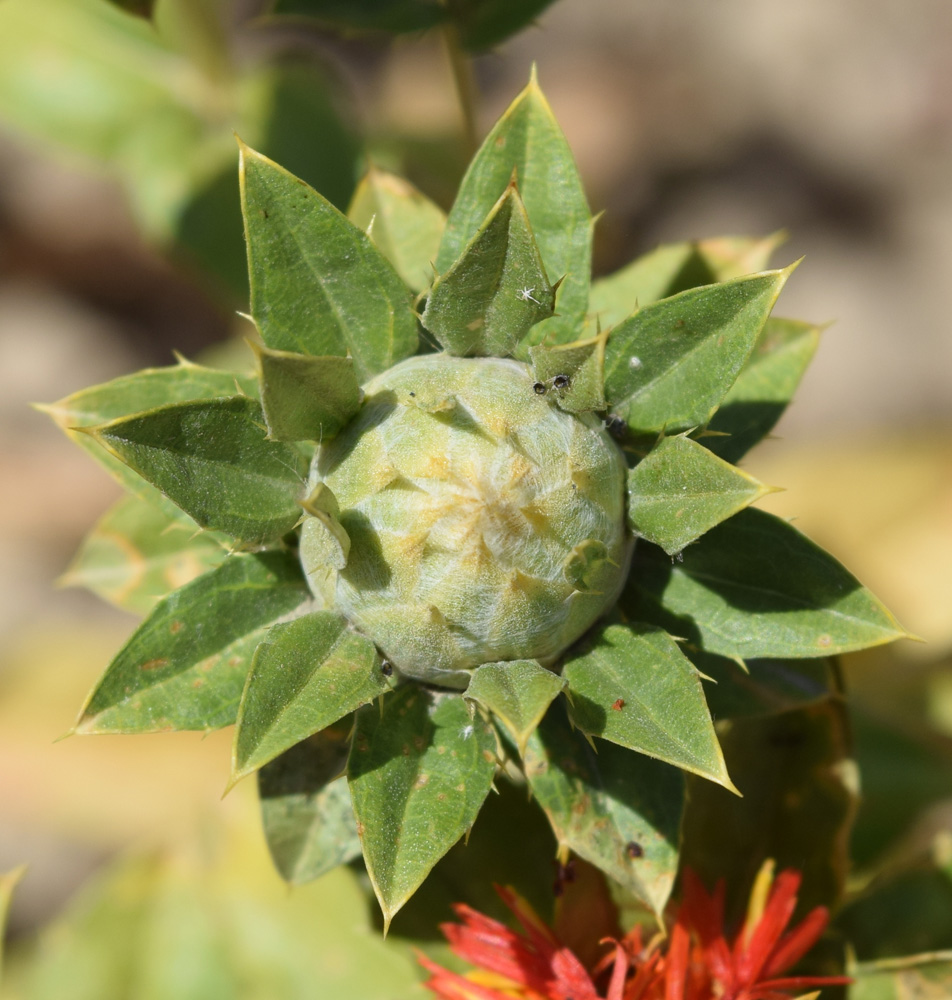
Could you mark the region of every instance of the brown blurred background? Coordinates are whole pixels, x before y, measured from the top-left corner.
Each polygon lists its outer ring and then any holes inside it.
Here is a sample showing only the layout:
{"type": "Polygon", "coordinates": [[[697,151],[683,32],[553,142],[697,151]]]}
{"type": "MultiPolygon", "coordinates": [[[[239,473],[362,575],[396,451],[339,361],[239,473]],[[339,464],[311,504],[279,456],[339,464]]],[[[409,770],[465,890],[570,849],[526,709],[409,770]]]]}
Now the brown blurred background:
{"type": "MultiPolygon", "coordinates": [[[[946,292],[952,283],[952,7],[944,0],[802,0],[786,4],[749,0],[558,0],[533,27],[475,63],[481,134],[525,83],[532,61],[575,152],[594,212],[605,210],[596,232],[596,269],[605,274],[661,242],[728,234],[790,233],[776,263],[807,257],[781,297],[777,314],[832,323],[795,402],[776,432],[745,464],[757,477],[789,489],[769,503],[848,564],[928,646],[870,655],[849,669],[859,698],[909,711],[910,729],[923,711],[936,740],[952,736],[952,713],[946,659],[952,644],[952,351],[946,292]]],[[[71,725],[86,691],[132,626],[133,620],[81,592],[53,589],[81,535],[117,494],[117,487],[41,415],[27,407],[145,365],[170,363],[173,347],[191,357],[240,330],[241,321],[212,287],[145,244],[109,172],[0,127],[0,446],[4,483],[0,502],[0,870],[28,860],[32,868],[17,898],[14,927],[23,930],[52,916],[82,879],[118,848],[191,836],[196,815],[244,817],[252,812],[249,789],[219,805],[228,767],[228,734],[54,740],[71,725]]],[[[403,38],[392,47],[320,36],[305,42],[331,64],[353,129],[445,205],[464,161],[460,113],[439,38],[403,38]]]]}

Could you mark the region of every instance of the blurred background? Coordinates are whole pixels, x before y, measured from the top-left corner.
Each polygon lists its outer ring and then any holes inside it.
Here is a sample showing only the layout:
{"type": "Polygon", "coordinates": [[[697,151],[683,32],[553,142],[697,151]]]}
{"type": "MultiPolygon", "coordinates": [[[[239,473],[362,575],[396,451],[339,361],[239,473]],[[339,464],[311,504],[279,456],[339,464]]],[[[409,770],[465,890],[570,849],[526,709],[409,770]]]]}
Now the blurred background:
{"type": "MultiPolygon", "coordinates": [[[[211,358],[230,337],[243,336],[245,297],[233,130],[307,180],[343,209],[367,161],[402,172],[446,209],[472,150],[441,33],[357,34],[300,19],[306,0],[278,4],[286,16],[264,18],[256,0],[170,0],[156,4],[154,25],[103,0],[0,0],[0,541],[0,870],[30,862],[11,915],[13,936],[27,942],[109,858],[147,849],[158,852],[121,877],[135,881],[149,865],[201,870],[235,857],[229,890],[266,898],[279,928],[320,906],[322,890],[360,926],[367,924],[350,883],[298,890],[293,915],[258,834],[250,786],[218,802],[228,773],[229,733],[56,739],[70,727],[87,691],[134,622],[83,591],[55,589],[83,533],[119,493],[107,476],[30,406],[144,366],[170,364],[173,350],[211,358]]],[[[952,350],[947,298],[952,275],[952,9],[945,0],[800,0],[792,5],[749,0],[557,0],[524,30],[476,55],[472,67],[479,138],[525,84],[532,64],[575,153],[593,210],[605,212],[596,229],[595,272],[604,275],[663,242],[731,234],[788,233],[775,263],[806,258],[782,295],[776,314],[832,324],[778,433],[744,463],[761,480],[787,488],[763,505],[786,516],[848,565],[925,644],[909,643],[847,659],[865,793],[854,845],[859,869],[887,853],[917,856],[952,826],[952,350]]]]}

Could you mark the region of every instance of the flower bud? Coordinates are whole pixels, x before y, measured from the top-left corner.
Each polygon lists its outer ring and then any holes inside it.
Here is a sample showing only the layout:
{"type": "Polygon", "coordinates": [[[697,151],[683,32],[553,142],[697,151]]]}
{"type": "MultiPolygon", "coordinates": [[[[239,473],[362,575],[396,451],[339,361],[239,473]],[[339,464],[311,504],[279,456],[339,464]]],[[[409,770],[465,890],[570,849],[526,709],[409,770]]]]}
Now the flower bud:
{"type": "Polygon", "coordinates": [[[315,596],[347,617],[406,676],[448,686],[465,688],[470,671],[482,663],[531,658],[549,665],[601,615],[613,606],[626,575],[632,541],[625,528],[625,464],[622,454],[593,414],[574,415],[557,408],[553,395],[535,393],[530,368],[514,360],[426,355],[406,360],[367,383],[361,410],[341,434],[315,455],[311,485],[318,500],[302,531],[302,561],[315,596]]]}

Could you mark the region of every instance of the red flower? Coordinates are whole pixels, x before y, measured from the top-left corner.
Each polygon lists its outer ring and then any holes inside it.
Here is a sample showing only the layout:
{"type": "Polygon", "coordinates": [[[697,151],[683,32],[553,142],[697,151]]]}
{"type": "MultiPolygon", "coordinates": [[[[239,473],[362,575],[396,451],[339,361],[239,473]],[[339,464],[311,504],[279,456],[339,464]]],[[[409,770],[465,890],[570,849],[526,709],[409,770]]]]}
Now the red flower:
{"type": "Polygon", "coordinates": [[[827,909],[818,906],[796,927],[787,931],[802,876],[794,870],[783,871],[774,881],[772,863],[765,864],[755,882],[745,923],[731,944],[724,935],[724,883],[711,895],[692,871],[684,872],[682,901],[666,942],[658,937],[643,945],[640,926],[612,944],[613,948],[593,969],[587,969],[512,889],[496,888],[508,908],[513,912],[522,928],[522,934],[461,904],[454,909],[462,922],[441,927],[455,953],[480,969],[461,977],[420,956],[420,962],[432,975],[425,985],[442,1000],[707,1000],[790,1000],[793,991],[850,983],[847,977],[781,976],[813,947],[828,923],[827,909]]]}

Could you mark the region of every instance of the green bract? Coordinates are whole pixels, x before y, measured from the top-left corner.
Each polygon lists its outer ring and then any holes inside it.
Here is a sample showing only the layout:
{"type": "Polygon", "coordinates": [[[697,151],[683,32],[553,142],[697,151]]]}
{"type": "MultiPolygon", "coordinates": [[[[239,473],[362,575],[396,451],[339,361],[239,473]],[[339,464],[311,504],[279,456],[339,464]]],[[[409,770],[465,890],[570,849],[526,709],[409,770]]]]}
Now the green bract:
{"type": "MultiPolygon", "coordinates": [[[[661,248],[604,280],[590,281],[592,220],[570,151],[534,78],[492,131],[470,167],[449,217],[407,184],[375,170],[361,186],[350,220],[279,165],[242,146],[241,181],[254,321],[263,343],[255,346],[256,375],[218,372],[185,361],[82,391],[49,408],[54,418],[134,494],[105,516],[69,570],[69,578],[146,617],[90,696],[76,728],[84,732],[204,729],[236,723],[232,781],[259,769],[265,831],[280,872],[297,882],[362,854],[387,922],[472,826],[494,781],[527,784],[563,852],[574,851],[660,913],[675,880],[686,772],[733,790],[702,682],[716,676],[719,714],[748,715],[830,699],[826,656],[893,640],[904,632],[881,604],[833,559],[783,521],[747,507],[770,489],[731,464],[769,432],[795,391],[819,337],[815,325],[768,317],[792,269],[764,270],[776,240],[729,239],[661,248]]],[[[506,830],[495,849],[505,854],[518,841],[506,830]]]]}

